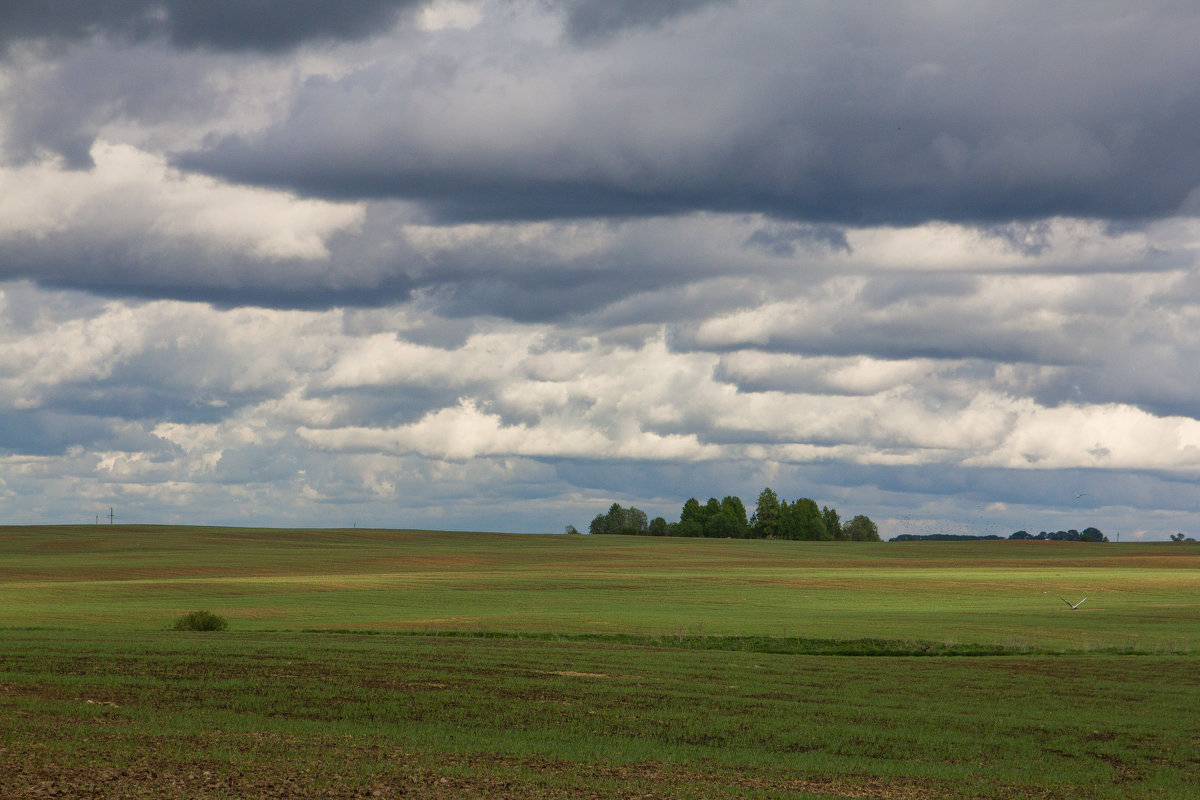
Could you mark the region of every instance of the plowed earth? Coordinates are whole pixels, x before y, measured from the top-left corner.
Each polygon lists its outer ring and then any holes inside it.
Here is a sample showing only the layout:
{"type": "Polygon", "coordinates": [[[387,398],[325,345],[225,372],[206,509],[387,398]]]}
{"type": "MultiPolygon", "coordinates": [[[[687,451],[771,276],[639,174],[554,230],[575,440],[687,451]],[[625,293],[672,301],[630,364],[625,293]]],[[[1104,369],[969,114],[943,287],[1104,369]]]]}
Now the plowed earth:
{"type": "Polygon", "coordinates": [[[33,762],[12,750],[0,753],[0,796],[14,800],[43,800],[47,798],[160,798],[174,800],[233,798],[341,800],[372,800],[376,798],[494,798],[498,800],[525,800],[529,798],[663,800],[670,798],[741,797],[875,798],[879,800],[932,800],[949,796],[944,788],[924,787],[917,783],[864,777],[860,780],[803,778],[765,771],[684,769],[652,764],[584,764],[557,760],[504,758],[492,756],[440,756],[435,764],[427,757],[397,751],[361,753],[343,743],[341,749],[349,772],[358,759],[383,760],[387,766],[368,781],[338,772],[303,767],[272,769],[269,761],[259,761],[252,770],[229,770],[227,765],[211,763],[170,763],[155,754],[153,742],[147,742],[147,755],[128,767],[114,768],[97,765],[67,766],[33,762]]]}

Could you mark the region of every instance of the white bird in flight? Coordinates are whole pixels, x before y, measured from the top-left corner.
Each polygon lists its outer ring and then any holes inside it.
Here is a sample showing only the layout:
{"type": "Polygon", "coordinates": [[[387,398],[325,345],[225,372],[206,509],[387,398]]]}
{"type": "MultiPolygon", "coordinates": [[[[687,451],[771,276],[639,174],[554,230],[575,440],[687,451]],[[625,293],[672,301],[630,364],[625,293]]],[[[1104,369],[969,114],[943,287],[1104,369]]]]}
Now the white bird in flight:
{"type": "Polygon", "coordinates": [[[1077,603],[1073,604],[1068,601],[1064,598],[1060,597],[1060,599],[1074,610],[1076,609],[1086,601],[1087,597],[1084,598],[1077,603]]]}
{"type": "Polygon", "coordinates": [[[1084,496],[1088,496],[1087,495],[1086,491],[1081,493],[1074,493],[1074,498],[1078,499],[1084,496]]]}

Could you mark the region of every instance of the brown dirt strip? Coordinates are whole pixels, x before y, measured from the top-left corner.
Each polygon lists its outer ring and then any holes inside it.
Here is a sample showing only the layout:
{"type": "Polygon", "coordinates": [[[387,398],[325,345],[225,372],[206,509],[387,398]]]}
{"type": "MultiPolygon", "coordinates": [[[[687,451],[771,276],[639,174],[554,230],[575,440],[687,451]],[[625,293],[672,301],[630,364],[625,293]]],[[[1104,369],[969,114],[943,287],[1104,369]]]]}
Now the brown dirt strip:
{"type": "MultiPolygon", "coordinates": [[[[777,794],[806,792],[833,798],[876,800],[939,800],[962,795],[945,786],[869,777],[800,777],[771,770],[688,768],[666,765],[593,763],[486,755],[416,754],[350,746],[345,749],[344,771],[352,772],[361,758],[384,765],[379,774],[365,782],[343,776],[317,764],[302,767],[259,758],[252,767],[210,763],[164,763],[148,743],[143,755],[126,767],[60,765],[43,761],[32,753],[19,753],[0,746],[0,797],[16,800],[45,800],[52,798],[195,800],[254,797],[262,800],[384,800],[394,798],[488,798],[492,800],[604,800],[737,797],[766,792],[777,794]]],[[[1051,797],[1011,791],[1003,796],[1010,798],[1051,797]]]]}

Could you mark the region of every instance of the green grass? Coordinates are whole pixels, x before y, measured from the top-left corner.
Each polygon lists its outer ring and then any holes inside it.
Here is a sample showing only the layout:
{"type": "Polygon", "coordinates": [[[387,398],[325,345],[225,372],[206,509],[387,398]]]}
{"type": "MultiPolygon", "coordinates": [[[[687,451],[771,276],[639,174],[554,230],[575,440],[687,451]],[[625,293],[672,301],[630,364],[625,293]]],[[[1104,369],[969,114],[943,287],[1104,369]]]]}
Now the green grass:
{"type": "Polygon", "coordinates": [[[56,528],[0,528],[0,625],[153,630],[197,607],[225,616],[236,629],[367,628],[381,630],[488,630],[541,632],[724,635],[844,639],[879,638],[1064,649],[1115,648],[1187,651],[1200,645],[1200,548],[1170,545],[1092,545],[1076,543],[1004,542],[874,544],[465,534],[400,531],[270,531],[245,529],[80,526],[56,528]],[[1072,613],[1058,597],[1086,597],[1088,603],[1072,613]]]}
{"type": "Polygon", "coordinates": [[[19,751],[30,774],[106,769],[139,773],[151,759],[160,772],[196,792],[206,770],[245,790],[300,774],[347,790],[395,787],[419,772],[433,789],[444,779],[482,792],[497,775],[533,774],[506,796],[538,796],[556,784],[568,795],[629,796],[620,779],[606,792],[603,775],[634,777],[655,796],[838,796],[837,786],[919,790],[922,797],[1182,798],[1197,795],[1196,661],[1185,656],[1060,656],[1052,658],[936,658],[804,656],[513,638],[280,634],[87,633],[65,640],[55,632],[1,633],[0,705],[7,724],[0,746],[19,751]],[[765,793],[790,785],[796,792],[765,793]]]}
{"type": "Polygon", "coordinates": [[[1015,542],[869,544],[462,534],[407,531],[300,531],[88,526],[0,529],[0,797],[54,788],[68,796],[177,797],[648,797],[1179,798],[1200,796],[1200,681],[1200,548],[1172,545],[1103,545],[1015,542]],[[228,618],[229,631],[200,633],[169,630],[179,616],[198,607],[228,618]],[[1058,597],[1089,600],[1073,612],[1058,597]]]}

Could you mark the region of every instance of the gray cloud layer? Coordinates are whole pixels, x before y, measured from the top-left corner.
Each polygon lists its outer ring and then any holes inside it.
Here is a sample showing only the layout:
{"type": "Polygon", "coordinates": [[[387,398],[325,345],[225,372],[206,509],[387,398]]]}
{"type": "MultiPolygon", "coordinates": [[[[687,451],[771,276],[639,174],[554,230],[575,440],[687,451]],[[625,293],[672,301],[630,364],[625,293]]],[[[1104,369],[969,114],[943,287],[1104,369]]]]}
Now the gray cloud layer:
{"type": "Polygon", "coordinates": [[[0,6],[0,45],[26,38],[61,40],[79,39],[98,34],[140,40],[163,36],[178,48],[207,47],[220,50],[278,52],[308,41],[359,40],[389,27],[401,11],[426,4],[427,0],[356,0],[350,4],[333,0],[256,0],[249,2],[170,0],[8,0],[0,6]]]}
{"type": "Polygon", "coordinates": [[[333,80],[312,81],[300,92],[288,117],[260,132],[231,134],[177,159],[184,167],[329,198],[397,197],[418,201],[444,219],[523,219],[670,214],[699,210],[766,213],[773,216],[848,224],[912,224],[929,220],[990,221],[1065,215],[1140,220],[1176,211],[1200,184],[1200,159],[1193,145],[1200,114],[1200,60],[1192,38],[1200,13],[1181,6],[1129,14],[1121,7],[1092,8],[1085,23],[1068,7],[980,3],[932,13],[924,4],[889,4],[866,13],[845,4],[754,3],[715,7],[707,17],[682,17],[660,38],[629,37],[587,49],[478,34],[487,59],[439,54],[438,77],[429,81],[425,54],[382,61],[333,80]]]}

